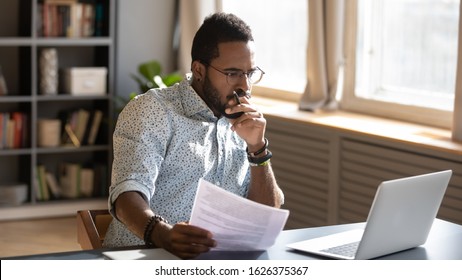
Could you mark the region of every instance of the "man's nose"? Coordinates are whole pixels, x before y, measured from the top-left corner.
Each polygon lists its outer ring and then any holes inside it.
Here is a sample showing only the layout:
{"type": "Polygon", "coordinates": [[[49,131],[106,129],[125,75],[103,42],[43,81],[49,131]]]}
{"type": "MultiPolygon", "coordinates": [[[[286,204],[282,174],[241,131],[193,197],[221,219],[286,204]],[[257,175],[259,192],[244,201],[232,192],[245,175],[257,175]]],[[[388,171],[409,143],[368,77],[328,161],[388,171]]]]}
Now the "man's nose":
{"type": "Polygon", "coordinates": [[[250,78],[249,80],[248,74],[244,73],[243,74],[240,78],[239,82],[236,86],[236,89],[239,89],[245,92],[250,92],[251,88],[252,88],[252,84],[250,82],[250,78]]]}

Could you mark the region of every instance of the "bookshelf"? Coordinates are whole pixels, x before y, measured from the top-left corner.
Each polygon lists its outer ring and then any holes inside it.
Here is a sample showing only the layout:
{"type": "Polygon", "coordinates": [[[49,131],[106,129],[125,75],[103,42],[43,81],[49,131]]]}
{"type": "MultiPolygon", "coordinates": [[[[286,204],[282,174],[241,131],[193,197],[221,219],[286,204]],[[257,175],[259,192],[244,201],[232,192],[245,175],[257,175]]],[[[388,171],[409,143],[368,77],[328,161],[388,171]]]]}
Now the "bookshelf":
{"type": "MultiPolygon", "coordinates": [[[[4,187],[18,184],[27,185],[27,196],[23,203],[0,203],[0,220],[59,216],[73,214],[80,209],[105,208],[112,158],[112,145],[114,76],[116,0],[1,0],[0,5],[0,65],[7,88],[7,93],[0,95],[0,113],[6,117],[18,111],[24,116],[22,125],[23,129],[18,146],[0,146],[0,193],[4,187]],[[77,146],[62,140],[58,146],[45,147],[38,144],[39,137],[38,122],[43,119],[57,119],[64,114],[80,109],[88,111],[91,115],[96,111],[102,112],[102,119],[97,131],[94,143],[83,142],[77,146]],[[94,190],[89,193],[87,186],[80,186],[86,190],[84,195],[78,194],[72,197],[53,196],[51,193],[48,199],[43,199],[38,193],[37,183],[38,167],[42,166],[60,182],[63,172],[63,163],[79,164],[82,168],[94,170],[94,190]],[[101,67],[106,69],[104,94],[75,94],[65,93],[62,86],[62,70],[72,67],[101,67]],[[43,95],[39,85],[41,75],[39,62],[40,54],[46,47],[57,50],[59,74],[58,91],[54,94],[43,95]],[[69,16],[76,3],[80,6],[86,6],[88,11],[93,9],[92,25],[79,27],[88,31],[76,34],[75,24],[71,27],[69,16]],[[44,11],[46,5],[58,5],[63,6],[56,9],[62,14],[56,12],[54,20],[48,20],[46,25],[56,25],[59,30],[73,30],[68,33],[53,31],[44,32],[44,11]]],[[[62,119],[61,136],[65,136],[64,127],[66,121],[62,119]]]]}

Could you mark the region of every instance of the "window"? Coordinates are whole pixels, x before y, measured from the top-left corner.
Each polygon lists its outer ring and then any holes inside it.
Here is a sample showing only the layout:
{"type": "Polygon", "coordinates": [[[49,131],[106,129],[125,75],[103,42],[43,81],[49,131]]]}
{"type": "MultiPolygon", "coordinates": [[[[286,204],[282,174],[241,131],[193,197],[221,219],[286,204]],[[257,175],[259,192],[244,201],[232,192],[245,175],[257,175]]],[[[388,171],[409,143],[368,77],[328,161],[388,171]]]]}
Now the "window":
{"type": "Polygon", "coordinates": [[[307,16],[307,0],[291,0],[289,5],[287,1],[273,0],[222,0],[222,7],[223,11],[233,13],[240,17],[250,25],[252,29],[257,49],[257,64],[267,73],[257,87],[262,87],[300,93],[304,92],[306,81],[306,64],[307,36],[308,23],[307,16]]]}
{"type": "Polygon", "coordinates": [[[354,64],[351,60],[351,52],[347,54],[350,58],[346,74],[349,78],[342,105],[347,108],[368,113],[374,112],[389,117],[393,117],[445,127],[450,125],[454,101],[457,63],[461,61],[457,56],[459,29],[459,10],[460,0],[357,0],[356,35],[356,47],[354,51],[354,64]],[[350,66],[355,64],[355,69],[350,66]]]}

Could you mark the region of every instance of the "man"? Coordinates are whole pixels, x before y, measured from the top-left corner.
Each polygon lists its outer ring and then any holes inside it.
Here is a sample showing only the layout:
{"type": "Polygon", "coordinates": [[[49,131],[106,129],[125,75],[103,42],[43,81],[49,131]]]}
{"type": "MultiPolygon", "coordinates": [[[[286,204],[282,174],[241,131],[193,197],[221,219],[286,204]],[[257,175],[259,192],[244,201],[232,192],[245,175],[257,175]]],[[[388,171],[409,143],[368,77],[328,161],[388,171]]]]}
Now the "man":
{"type": "Polygon", "coordinates": [[[216,243],[210,231],[187,224],[200,177],[229,191],[257,202],[279,208],[283,202],[283,195],[275,180],[269,160],[271,156],[265,136],[266,120],[249,99],[252,84],[257,83],[264,74],[255,64],[254,43],[250,28],[239,18],[231,14],[218,13],[207,17],[195,36],[192,48],[192,76],[168,89],[153,89],[131,101],[120,114],[114,134],[114,158],[109,200],[110,211],[116,219],[112,223],[105,238],[105,246],[114,247],[118,246],[145,245],[161,247],[182,258],[192,258],[211,249],[216,243]]]}

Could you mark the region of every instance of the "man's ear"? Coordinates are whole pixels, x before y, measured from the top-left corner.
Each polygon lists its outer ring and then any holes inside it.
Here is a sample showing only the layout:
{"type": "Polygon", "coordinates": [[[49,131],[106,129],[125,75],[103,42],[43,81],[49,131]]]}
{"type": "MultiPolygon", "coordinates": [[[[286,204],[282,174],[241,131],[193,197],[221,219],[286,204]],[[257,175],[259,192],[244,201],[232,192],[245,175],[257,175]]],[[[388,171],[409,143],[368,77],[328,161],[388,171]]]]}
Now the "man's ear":
{"type": "Polygon", "coordinates": [[[197,60],[196,60],[192,62],[192,71],[194,79],[198,80],[196,81],[200,81],[204,80],[206,74],[206,70],[205,65],[204,65],[200,62],[197,60]]]}

